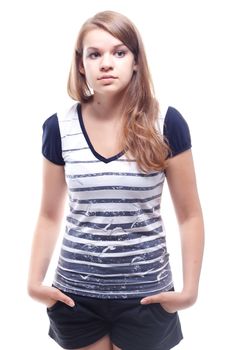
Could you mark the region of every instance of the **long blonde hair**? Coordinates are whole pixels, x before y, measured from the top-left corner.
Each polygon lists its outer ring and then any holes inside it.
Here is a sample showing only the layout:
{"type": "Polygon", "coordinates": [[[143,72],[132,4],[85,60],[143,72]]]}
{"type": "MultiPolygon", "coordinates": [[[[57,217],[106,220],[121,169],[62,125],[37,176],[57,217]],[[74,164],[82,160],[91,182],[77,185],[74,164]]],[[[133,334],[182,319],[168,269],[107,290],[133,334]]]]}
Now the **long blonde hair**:
{"type": "Polygon", "coordinates": [[[156,126],[159,110],[159,104],[155,97],[153,84],[149,70],[145,51],[141,37],[138,31],[130,20],[122,14],[111,11],[98,12],[95,16],[86,21],[81,28],[76,42],[73,59],[68,80],[68,93],[70,97],[82,103],[87,103],[92,99],[93,94],[89,87],[84,75],[80,73],[79,68],[82,63],[83,47],[83,40],[88,31],[98,28],[104,30],[124,43],[132,51],[137,67],[137,71],[133,73],[131,80],[126,89],[123,99],[123,127],[122,144],[123,148],[131,157],[135,158],[138,166],[142,171],[146,172],[163,170],[166,166],[166,160],[168,153],[168,146],[161,135],[156,126]]]}

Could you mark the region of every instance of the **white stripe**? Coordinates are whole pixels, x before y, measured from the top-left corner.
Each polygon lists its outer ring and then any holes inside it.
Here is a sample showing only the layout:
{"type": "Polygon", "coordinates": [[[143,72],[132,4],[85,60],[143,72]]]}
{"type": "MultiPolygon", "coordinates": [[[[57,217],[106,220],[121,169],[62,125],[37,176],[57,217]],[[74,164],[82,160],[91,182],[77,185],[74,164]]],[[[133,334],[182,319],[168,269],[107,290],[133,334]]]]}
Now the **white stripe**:
{"type": "MultiPolygon", "coordinates": [[[[166,245],[167,244],[163,243],[159,245],[158,246],[134,251],[121,253],[109,253],[111,254],[100,252],[97,253],[88,251],[88,256],[89,255],[95,256],[107,257],[123,257],[136,255],[148,253],[157,251],[158,250],[163,249],[166,245]]],[[[65,245],[61,245],[63,250],[78,254],[85,255],[87,252],[85,251],[80,250],[68,247],[65,246],[65,245]]],[[[110,246],[109,249],[111,249],[110,246]]]]}
{"type": "Polygon", "coordinates": [[[106,246],[111,246],[113,245],[117,247],[119,246],[122,247],[143,243],[158,239],[162,237],[164,237],[164,233],[158,233],[157,235],[149,236],[150,237],[142,236],[139,238],[129,240],[117,241],[100,241],[90,240],[72,236],[67,234],[64,235],[65,239],[69,240],[68,241],[97,247],[106,246]]]}
{"type": "MultiPolygon", "coordinates": [[[[152,269],[147,271],[141,272],[124,273],[118,274],[97,274],[81,272],[76,271],[76,273],[80,275],[81,279],[83,275],[87,280],[88,276],[93,276],[100,277],[104,279],[108,277],[120,277],[121,285],[122,283],[122,277],[126,277],[130,278],[131,277],[148,275],[153,274],[160,271],[165,267],[168,265],[168,261],[164,266],[156,270],[152,269]]],[[[77,280],[69,278],[65,276],[61,273],[57,271],[58,276],[59,275],[66,280],[69,281],[75,282],[77,280]]],[[[166,274],[164,277],[159,279],[159,281],[160,281],[168,276],[166,274]]],[[[153,281],[149,281],[152,282],[152,283],[158,281],[158,277],[153,281]]],[[[90,283],[96,284],[96,282],[92,282],[90,283]]],[[[118,283],[117,282],[117,280],[116,280],[114,284],[118,283]]],[[[161,272],[163,273],[165,271],[166,273],[166,270],[165,270],[161,272]]]]}
{"type": "MultiPolygon", "coordinates": [[[[74,288],[69,286],[68,289],[71,290],[75,291],[78,294],[77,292],[83,292],[87,294],[87,291],[89,294],[98,295],[108,295],[108,296],[112,294],[121,296],[122,295],[126,295],[144,294],[149,292],[147,292],[138,290],[125,292],[126,291],[120,290],[122,291],[112,291],[114,292],[108,291],[107,292],[101,291],[96,291],[98,292],[93,291],[88,288],[88,290],[84,290],[77,287],[74,288]]],[[[172,287],[172,282],[169,283],[169,284],[160,288],[152,290],[150,290],[150,293],[163,291],[171,289],[170,288],[171,285],[172,287]]],[[[57,281],[56,280],[56,284],[61,286],[65,291],[67,288],[67,286],[66,286],[61,283],[57,281]]]]}
{"type": "MultiPolygon", "coordinates": [[[[95,229],[92,227],[77,227],[75,224],[69,223],[69,227],[67,224],[67,230],[69,231],[70,229],[74,230],[79,234],[90,234],[94,236],[103,236],[103,235],[107,236],[111,235],[112,236],[119,236],[126,235],[126,233],[132,233],[137,232],[135,233],[140,234],[142,232],[148,232],[148,233],[153,230],[155,230],[161,226],[161,220],[159,220],[146,226],[138,227],[138,228],[134,226],[126,231],[119,226],[112,230],[108,230],[107,226],[110,224],[114,223],[113,219],[110,223],[106,223],[106,227],[101,229],[95,229]]],[[[165,238],[165,234],[164,232],[164,236],[165,238]]]]}
{"type": "MultiPolygon", "coordinates": [[[[89,273],[76,271],[77,274],[82,275],[89,276],[93,276],[102,277],[103,279],[107,277],[120,277],[121,281],[124,277],[141,276],[143,276],[153,274],[158,272],[161,271],[163,272],[164,268],[169,264],[168,260],[163,266],[155,270],[154,268],[151,269],[147,271],[123,273],[112,274],[108,274],[104,273],[102,274],[92,273],[94,272],[89,273]]],[[[58,275],[59,274],[66,279],[71,281],[75,281],[75,280],[68,278],[63,275],[57,271],[58,275]]]]}
{"type": "MultiPolygon", "coordinates": [[[[158,261],[163,259],[163,256],[160,256],[157,258],[149,260],[138,261],[134,263],[121,263],[115,264],[113,263],[109,264],[99,263],[95,263],[88,261],[76,260],[63,257],[61,253],[60,258],[63,260],[67,262],[75,264],[79,264],[91,266],[103,267],[110,268],[127,266],[144,265],[154,263],[158,261]]],[[[76,270],[70,269],[65,268],[59,264],[58,265],[62,270],[70,272],[76,272],[76,270]]],[[[140,257],[141,256],[137,257],[140,258],[140,257]]]]}

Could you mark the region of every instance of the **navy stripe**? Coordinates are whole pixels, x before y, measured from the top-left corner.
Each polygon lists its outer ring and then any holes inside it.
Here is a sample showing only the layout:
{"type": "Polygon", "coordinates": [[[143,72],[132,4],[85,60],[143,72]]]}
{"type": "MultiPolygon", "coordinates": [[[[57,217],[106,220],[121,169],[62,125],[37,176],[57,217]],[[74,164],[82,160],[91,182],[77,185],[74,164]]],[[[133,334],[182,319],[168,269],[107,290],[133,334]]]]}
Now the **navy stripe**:
{"type": "Polygon", "coordinates": [[[88,149],[88,147],[82,147],[82,148],[68,149],[63,150],[63,152],[69,152],[83,150],[88,149]]]}
{"type": "Polygon", "coordinates": [[[153,214],[154,212],[154,210],[156,210],[160,209],[160,205],[157,206],[150,209],[143,209],[136,211],[100,211],[96,212],[94,211],[80,210],[76,210],[71,207],[70,208],[70,209],[73,214],[77,214],[84,215],[89,217],[90,216],[110,217],[120,217],[131,216],[140,215],[145,213],[149,213],[153,214]]]}
{"type": "Polygon", "coordinates": [[[134,159],[116,159],[117,162],[136,162],[136,160],[134,159]]]}
{"type": "Polygon", "coordinates": [[[161,254],[163,254],[163,250],[162,248],[151,252],[146,252],[140,255],[136,252],[132,255],[128,255],[119,257],[100,256],[88,255],[88,261],[87,258],[87,254],[73,253],[69,252],[65,250],[61,249],[61,257],[68,259],[72,259],[74,261],[67,261],[63,260],[62,264],[64,268],[68,268],[75,269],[79,263],[76,263],[79,261],[88,263],[107,264],[111,265],[112,264],[128,264],[128,266],[129,270],[132,263],[133,263],[151,260],[156,260],[159,258],[161,258],[161,254]]]}
{"type": "MultiPolygon", "coordinates": [[[[118,288],[114,286],[109,287],[104,285],[104,280],[101,279],[101,283],[97,287],[95,286],[86,288],[84,283],[82,288],[79,281],[79,283],[75,284],[71,287],[69,283],[67,288],[65,281],[64,283],[58,274],[57,279],[54,283],[56,287],[68,292],[72,293],[76,292],[80,295],[98,298],[115,298],[119,299],[126,298],[137,298],[150,295],[156,293],[165,291],[169,291],[173,286],[171,279],[171,275],[162,283],[157,281],[152,283],[145,284],[138,284],[137,289],[133,288],[132,292],[127,290],[122,289],[122,284],[118,288]],[[112,290],[112,289],[114,289],[114,294],[112,290]]],[[[123,279],[124,286],[126,282],[125,276],[123,279]]]]}
{"type": "Polygon", "coordinates": [[[69,191],[74,192],[94,191],[109,190],[123,190],[128,191],[126,190],[135,191],[145,191],[152,190],[160,186],[163,182],[160,182],[154,186],[140,187],[122,186],[115,185],[111,186],[101,186],[76,188],[69,188],[69,191]]]}
{"type": "Polygon", "coordinates": [[[98,223],[88,222],[82,222],[73,218],[69,216],[67,216],[67,221],[78,226],[79,227],[89,227],[95,229],[103,229],[107,226],[108,226],[108,230],[112,230],[117,227],[121,227],[123,229],[129,229],[135,227],[141,227],[146,226],[161,220],[161,216],[155,217],[144,221],[138,222],[138,221],[127,223],[107,224],[98,223]]]}
{"type": "Polygon", "coordinates": [[[79,133],[69,134],[64,135],[60,138],[64,138],[72,136],[82,135],[82,132],[77,132],[79,133]]]}
{"type": "MultiPolygon", "coordinates": [[[[64,237],[63,242],[64,247],[66,247],[79,250],[83,250],[83,254],[87,254],[87,255],[91,252],[95,253],[99,253],[99,256],[104,256],[105,253],[110,253],[114,255],[116,253],[125,253],[132,252],[143,249],[151,248],[157,245],[164,243],[164,238],[156,238],[152,240],[148,241],[144,241],[139,243],[127,245],[114,245],[114,243],[120,243],[118,242],[120,241],[116,242],[117,241],[112,242],[112,245],[106,246],[97,245],[93,242],[82,243],[70,241],[65,238],[64,237]]],[[[73,254],[73,252],[69,252],[69,254],[73,254]]],[[[119,261],[119,257],[117,257],[118,262],[119,261]]]]}
{"type": "Polygon", "coordinates": [[[160,174],[160,172],[153,173],[149,174],[137,173],[133,173],[115,172],[103,172],[99,173],[95,173],[83,174],[70,175],[66,175],[67,178],[73,178],[88,177],[106,176],[129,176],[146,177],[152,177],[156,176],[160,174]]]}
{"type": "Polygon", "coordinates": [[[66,160],[67,165],[68,164],[72,164],[87,163],[99,163],[100,161],[101,160],[96,160],[82,161],[70,161],[66,160]]]}

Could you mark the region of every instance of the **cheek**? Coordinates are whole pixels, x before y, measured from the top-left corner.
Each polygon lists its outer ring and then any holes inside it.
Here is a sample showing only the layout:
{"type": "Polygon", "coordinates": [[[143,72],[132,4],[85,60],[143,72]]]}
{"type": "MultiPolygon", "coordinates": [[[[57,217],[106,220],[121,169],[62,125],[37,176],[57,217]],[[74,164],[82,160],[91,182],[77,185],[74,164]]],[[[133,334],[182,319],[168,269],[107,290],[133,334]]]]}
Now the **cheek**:
{"type": "Polygon", "coordinates": [[[123,73],[128,77],[132,75],[134,68],[134,63],[130,60],[131,61],[123,62],[122,63],[122,64],[120,68],[123,73]]]}
{"type": "Polygon", "coordinates": [[[130,81],[133,75],[133,67],[130,66],[130,67],[124,69],[122,73],[123,73],[122,76],[124,81],[126,82],[130,81]]]}
{"type": "Polygon", "coordinates": [[[94,76],[93,67],[87,64],[84,68],[85,68],[85,76],[87,81],[89,82],[93,81],[94,76]]]}
{"type": "Polygon", "coordinates": [[[91,88],[95,88],[94,87],[95,83],[94,85],[94,80],[90,75],[86,75],[86,81],[91,88]]]}

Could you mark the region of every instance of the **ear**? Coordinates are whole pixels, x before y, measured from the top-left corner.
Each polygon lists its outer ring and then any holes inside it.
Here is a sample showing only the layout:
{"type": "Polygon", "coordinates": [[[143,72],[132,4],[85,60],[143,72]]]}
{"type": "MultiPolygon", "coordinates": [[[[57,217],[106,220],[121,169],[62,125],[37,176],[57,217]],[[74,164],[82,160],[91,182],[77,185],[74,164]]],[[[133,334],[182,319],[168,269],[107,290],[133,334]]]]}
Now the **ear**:
{"type": "Polygon", "coordinates": [[[79,63],[79,72],[84,75],[85,75],[85,71],[82,61],[79,63]]]}
{"type": "Polygon", "coordinates": [[[136,63],[134,63],[133,70],[134,71],[136,72],[138,68],[138,64],[136,63]]]}

